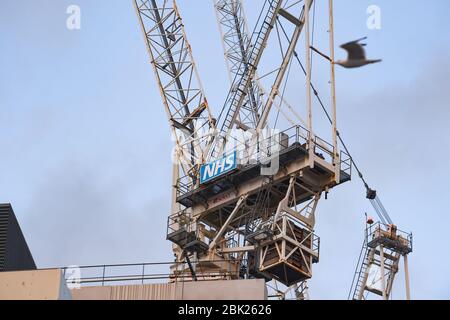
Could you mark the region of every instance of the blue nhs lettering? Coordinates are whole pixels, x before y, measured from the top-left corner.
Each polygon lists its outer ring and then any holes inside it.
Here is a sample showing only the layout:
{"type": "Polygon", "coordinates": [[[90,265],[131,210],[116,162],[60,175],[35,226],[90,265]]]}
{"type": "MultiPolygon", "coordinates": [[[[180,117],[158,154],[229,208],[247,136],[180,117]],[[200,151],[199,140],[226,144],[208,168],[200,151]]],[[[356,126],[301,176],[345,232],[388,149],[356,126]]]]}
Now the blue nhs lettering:
{"type": "Polygon", "coordinates": [[[200,170],[200,183],[202,184],[212,180],[220,176],[237,168],[236,153],[237,152],[233,152],[233,153],[221,159],[215,161],[209,164],[203,165],[200,170]]]}

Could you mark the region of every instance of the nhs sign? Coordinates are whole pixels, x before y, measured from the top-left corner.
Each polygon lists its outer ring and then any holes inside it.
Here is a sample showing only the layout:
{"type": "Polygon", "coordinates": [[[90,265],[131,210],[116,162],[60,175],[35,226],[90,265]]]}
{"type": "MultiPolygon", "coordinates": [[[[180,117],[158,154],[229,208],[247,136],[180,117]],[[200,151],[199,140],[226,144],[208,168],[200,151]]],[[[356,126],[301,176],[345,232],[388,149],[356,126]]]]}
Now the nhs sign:
{"type": "Polygon", "coordinates": [[[226,156],[209,164],[201,166],[200,171],[200,184],[203,184],[212,180],[228,172],[232,171],[237,168],[237,154],[235,150],[233,153],[226,156]]]}

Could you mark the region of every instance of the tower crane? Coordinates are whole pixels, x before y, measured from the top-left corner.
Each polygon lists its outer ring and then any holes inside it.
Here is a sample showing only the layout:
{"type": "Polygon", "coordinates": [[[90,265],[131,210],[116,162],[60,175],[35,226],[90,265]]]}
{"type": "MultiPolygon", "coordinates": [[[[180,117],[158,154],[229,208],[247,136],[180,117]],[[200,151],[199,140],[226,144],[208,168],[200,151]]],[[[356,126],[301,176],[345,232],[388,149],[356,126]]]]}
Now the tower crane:
{"type": "MultiPolygon", "coordinates": [[[[242,23],[235,20],[242,32],[239,38],[240,55],[232,68],[233,82],[217,122],[212,116],[201,83],[176,2],[167,0],[134,0],[135,5],[153,68],[176,143],[177,164],[174,168],[172,212],[168,219],[167,239],[173,242],[177,263],[186,260],[186,264],[174,264],[172,271],[174,281],[189,274],[192,280],[258,278],[277,281],[287,287],[295,285],[305,288],[304,281],[312,277],[312,264],[319,262],[319,237],[314,233],[315,211],[323,193],[351,179],[351,168],[343,158],[335,143],[331,144],[315,135],[312,128],[310,45],[310,22],[309,13],[313,0],[292,4],[282,0],[264,0],[260,17],[251,38],[242,23]],[[249,146],[248,142],[235,146],[230,154],[226,154],[226,143],[234,127],[261,130],[267,126],[271,110],[289,71],[301,34],[305,30],[305,55],[307,63],[306,89],[308,98],[306,102],[307,126],[296,125],[249,146]],[[277,64],[270,92],[262,100],[256,74],[274,28],[282,28],[288,42],[282,51],[282,61],[277,64]],[[279,169],[270,174],[262,174],[267,166],[268,161],[276,158],[279,169]],[[257,162],[246,162],[253,157],[257,162]],[[270,144],[270,153],[264,146],[270,144]],[[218,134],[211,133],[217,128],[218,134]],[[283,28],[282,23],[290,27],[283,28]]],[[[232,12],[239,12],[241,3],[222,1],[222,9],[231,4],[232,12]]],[[[331,134],[335,137],[337,133],[333,124],[331,134]]]]}
{"type": "MultiPolygon", "coordinates": [[[[172,281],[261,278],[289,288],[296,288],[298,297],[302,298],[306,293],[306,281],[312,277],[313,264],[319,262],[319,238],[314,231],[316,210],[322,194],[350,180],[353,160],[348,153],[339,151],[334,80],[334,39],[332,13],[332,0],[329,0],[330,25],[330,61],[332,112],[330,118],[332,142],[328,142],[316,135],[313,128],[312,93],[318,95],[311,82],[310,10],[314,0],[292,2],[280,0],[264,0],[259,18],[252,34],[248,32],[242,4],[239,0],[214,0],[215,8],[222,36],[231,85],[219,116],[214,118],[205,95],[179,11],[175,0],[133,0],[175,142],[175,161],[173,172],[172,207],[168,220],[167,237],[173,244],[176,262],[172,268],[172,281]],[[304,105],[306,121],[285,100],[282,85],[288,81],[292,62],[299,59],[297,48],[304,33],[305,67],[300,64],[305,74],[306,101],[304,105]],[[281,59],[269,74],[275,74],[267,94],[260,82],[261,62],[273,36],[274,29],[279,41],[282,35],[286,45],[281,48],[281,59]],[[267,128],[274,105],[282,115],[289,111],[299,120],[286,130],[274,132],[260,141],[258,136],[260,131],[267,128]],[[239,141],[230,134],[235,128],[256,133],[257,139],[239,141]],[[275,170],[269,167],[276,162],[275,170]],[[234,139],[231,150],[228,145],[234,139]]],[[[275,292],[284,297],[283,290],[276,287],[275,292]]]]}

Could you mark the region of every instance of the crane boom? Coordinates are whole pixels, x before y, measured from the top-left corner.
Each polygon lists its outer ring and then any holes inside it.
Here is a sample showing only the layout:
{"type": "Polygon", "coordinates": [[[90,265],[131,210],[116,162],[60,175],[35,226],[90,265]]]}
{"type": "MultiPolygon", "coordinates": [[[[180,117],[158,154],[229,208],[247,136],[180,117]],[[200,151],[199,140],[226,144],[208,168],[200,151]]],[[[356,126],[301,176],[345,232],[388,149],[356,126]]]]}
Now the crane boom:
{"type": "MultiPolygon", "coordinates": [[[[230,132],[234,125],[242,128],[241,115],[244,106],[251,105],[245,102],[251,101],[256,91],[262,94],[257,99],[259,105],[254,104],[250,112],[257,121],[253,127],[258,131],[263,129],[267,126],[269,114],[279,93],[280,87],[295,51],[296,45],[305,24],[304,10],[299,19],[282,7],[283,1],[267,0],[264,6],[268,6],[267,12],[260,29],[256,34],[256,38],[253,43],[246,43],[249,49],[245,50],[246,41],[245,32],[246,27],[245,18],[242,7],[242,3],[238,0],[216,0],[215,6],[223,38],[225,54],[228,59],[228,63],[231,74],[235,76],[232,87],[227,98],[223,109],[226,113],[225,118],[219,117],[219,138],[210,155],[213,158],[219,156],[224,147],[230,132]],[[264,90],[258,83],[256,75],[258,66],[261,59],[272,29],[280,16],[295,25],[295,30],[289,42],[289,46],[285,53],[276,78],[269,94],[264,102],[262,97],[264,90]],[[240,63],[236,64],[239,59],[240,63]]],[[[314,0],[307,0],[308,10],[312,5],[314,0]]],[[[292,110],[287,102],[281,97],[282,102],[286,104],[292,110]]],[[[303,122],[300,116],[299,121],[303,122]]],[[[277,106],[281,110],[281,106],[277,106]]]]}
{"type": "MultiPolygon", "coordinates": [[[[233,80],[238,76],[242,76],[248,66],[248,59],[251,48],[251,42],[247,20],[245,13],[243,0],[213,0],[223,48],[225,60],[231,85],[233,85],[233,80]]],[[[266,103],[267,91],[259,80],[258,72],[256,72],[245,101],[239,113],[236,123],[237,127],[246,131],[257,127],[264,107],[266,103]]],[[[292,125],[296,125],[298,121],[305,126],[307,125],[304,120],[286,99],[283,95],[278,95],[279,101],[272,102],[279,111],[292,125]],[[284,106],[288,110],[283,110],[284,106]],[[296,118],[294,121],[291,116],[296,118]]],[[[266,120],[265,125],[268,125],[266,120]]]]}
{"type": "MultiPolygon", "coordinates": [[[[242,77],[250,66],[248,60],[250,55],[251,45],[247,22],[242,1],[238,0],[214,0],[214,6],[220,33],[227,67],[231,85],[233,85],[233,80],[237,77],[242,77]]],[[[260,84],[256,79],[252,79],[245,99],[237,117],[236,123],[238,127],[246,131],[250,128],[256,128],[260,115],[263,104],[263,90],[260,84]]]]}
{"type": "Polygon", "coordinates": [[[133,0],[134,5],[145,37],[145,41],[161,94],[171,128],[176,140],[177,157],[186,175],[190,175],[195,179],[194,171],[204,159],[204,155],[208,150],[210,142],[210,130],[215,128],[215,121],[212,117],[204,92],[191,50],[175,0],[133,0]]]}
{"type": "Polygon", "coordinates": [[[246,63],[248,65],[244,69],[244,73],[236,76],[231,89],[226,99],[223,109],[226,113],[224,118],[219,120],[219,137],[209,156],[213,158],[217,157],[223,149],[230,132],[237,119],[242,106],[245,100],[250,87],[252,84],[257,68],[272,30],[276,22],[280,10],[284,0],[266,0],[264,6],[267,6],[266,13],[262,22],[259,30],[253,43],[246,63]]]}

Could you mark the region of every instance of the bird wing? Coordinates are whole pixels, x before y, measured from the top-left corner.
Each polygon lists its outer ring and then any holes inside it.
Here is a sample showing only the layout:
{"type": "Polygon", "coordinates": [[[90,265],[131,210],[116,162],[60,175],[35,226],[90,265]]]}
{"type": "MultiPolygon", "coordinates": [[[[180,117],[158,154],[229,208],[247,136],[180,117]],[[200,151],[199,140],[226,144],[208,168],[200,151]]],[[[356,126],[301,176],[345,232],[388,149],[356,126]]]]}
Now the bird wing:
{"type": "Polygon", "coordinates": [[[366,53],[364,47],[367,44],[361,44],[360,41],[364,40],[367,38],[363,38],[358,40],[346,43],[340,47],[348,52],[348,60],[366,60],[366,53]]]}

